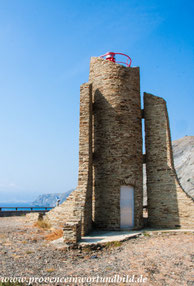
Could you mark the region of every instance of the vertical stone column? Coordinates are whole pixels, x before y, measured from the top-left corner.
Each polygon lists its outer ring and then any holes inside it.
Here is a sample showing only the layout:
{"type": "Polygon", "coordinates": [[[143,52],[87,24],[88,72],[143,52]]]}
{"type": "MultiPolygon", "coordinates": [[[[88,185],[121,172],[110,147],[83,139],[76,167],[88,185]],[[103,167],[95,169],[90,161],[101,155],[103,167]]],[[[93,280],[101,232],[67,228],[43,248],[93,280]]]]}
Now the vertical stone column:
{"type": "Polygon", "coordinates": [[[145,127],[146,158],[147,187],[148,199],[148,219],[149,225],[153,227],[176,228],[180,227],[189,228],[194,226],[194,214],[193,201],[183,190],[178,180],[174,166],[172,152],[171,140],[169,122],[167,109],[165,100],[159,97],[154,96],[150,94],[144,93],[144,105],[145,127]]]}
{"type": "Polygon", "coordinates": [[[92,83],[93,91],[93,113],[94,117],[93,148],[94,153],[93,157],[94,177],[94,221],[99,228],[110,229],[120,229],[120,187],[124,185],[132,185],[135,190],[135,196],[134,200],[135,204],[135,228],[142,227],[142,135],[141,118],[140,95],[140,89],[139,68],[130,68],[99,58],[91,58],[89,79],[92,83]]]}
{"type": "Polygon", "coordinates": [[[88,83],[84,83],[80,88],[80,117],[79,140],[79,164],[78,185],[75,191],[74,190],[67,199],[60,207],[59,211],[57,211],[57,208],[53,210],[52,217],[58,216],[61,223],[64,223],[63,231],[64,235],[64,240],[69,243],[77,243],[81,237],[81,234],[85,235],[91,230],[92,226],[92,85],[88,83]],[[66,208],[68,213],[65,212],[66,208]]]}
{"type": "MultiPolygon", "coordinates": [[[[78,185],[77,189],[80,194],[78,198],[79,205],[82,209],[82,234],[88,233],[92,226],[92,85],[88,83],[84,83],[80,88],[80,118],[79,141],[79,168],[78,181],[78,185]]],[[[79,208],[77,204],[77,212],[79,208]]]]}

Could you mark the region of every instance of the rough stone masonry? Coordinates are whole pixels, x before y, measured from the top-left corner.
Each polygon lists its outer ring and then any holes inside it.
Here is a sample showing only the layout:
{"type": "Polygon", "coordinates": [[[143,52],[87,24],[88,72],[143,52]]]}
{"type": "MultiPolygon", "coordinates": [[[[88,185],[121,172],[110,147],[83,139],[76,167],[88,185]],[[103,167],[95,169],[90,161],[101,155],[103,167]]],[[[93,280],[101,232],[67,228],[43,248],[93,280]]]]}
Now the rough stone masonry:
{"type": "Polygon", "coordinates": [[[46,218],[54,227],[64,227],[64,238],[66,242],[75,243],[80,240],[81,235],[86,235],[93,227],[108,230],[117,230],[122,228],[121,221],[121,187],[131,187],[134,192],[132,198],[133,229],[143,228],[143,163],[146,163],[148,198],[148,221],[150,227],[163,228],[192,228],[194,224],[194,207],[193,200],[184,192],[177,178],[173,163],[169,123],[166,104],[163,99],[150,94],[144,93],[144,110],[141,110],[140,95],[140,86],[139,67],[127,67],[99,58],[91,57],[89,82],[82,85],[80,91],[80,123],[79,146],[79,164],[78,187],[71,194],[64,203],[47,213],[46,218]],[[146,156],[142,154],[142,118],[145,118],[145,130],[146,156]]]}

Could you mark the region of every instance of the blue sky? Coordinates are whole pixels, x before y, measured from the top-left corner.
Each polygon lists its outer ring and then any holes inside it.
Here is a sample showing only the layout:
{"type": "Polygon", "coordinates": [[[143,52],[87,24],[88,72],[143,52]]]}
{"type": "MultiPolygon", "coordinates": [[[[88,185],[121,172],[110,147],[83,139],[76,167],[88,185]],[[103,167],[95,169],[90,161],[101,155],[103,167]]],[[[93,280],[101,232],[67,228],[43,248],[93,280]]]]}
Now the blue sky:
{"type": "Polygon", "coordinates": [[[193,35],[194,25],[194,1],[190,0],[121,0],[75,1],[55,0],[0,0],[0,163],[0,201],[21,200],[31,201],[39,194],[66,191],[77,186],[78,162],[79,108],[79,89],[81,84],[88,81],[90,56],[98,56],[108,51],[121,52],[128,54],[132,59],[132,66],[140,66],[141,82],[141,94],[145,91],[162,97],[167,100],[172,136],[173,141],[186,135],[194,135],[194,39],[193,35]]]}

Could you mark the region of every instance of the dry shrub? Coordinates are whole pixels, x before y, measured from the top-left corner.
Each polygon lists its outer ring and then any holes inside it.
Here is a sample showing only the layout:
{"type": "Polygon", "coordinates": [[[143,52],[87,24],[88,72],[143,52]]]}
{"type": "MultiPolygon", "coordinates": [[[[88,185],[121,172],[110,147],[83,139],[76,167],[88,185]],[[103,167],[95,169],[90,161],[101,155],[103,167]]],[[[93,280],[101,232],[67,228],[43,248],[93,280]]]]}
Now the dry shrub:
{"type": "Polygon", "coordinates": [[[51,224],[48,222],[43,220],[39,220],[33,224],[35,225],[33,226],[38,227],[42,229],[50,229],[51,228],[51,224]]]}
{"type": "Polygon", "coordinates": [[[105,245],[106,249],[107,248],[119,247],[123,244],[119,241],[109,241],[111,242],[107,242],[105,245]]]}
{"type": "Polygon", "coordinates": [[[45,270],[49,273],[51,273],[57,270],[53,268],[50,268],[45,270]]]}
{"type": "Polygon", "coordinates": [[[45,239],[49,241],[52,241],[62,237],[63,235],[63,230],[61,229],[57,229],[55,230],[49,234],[45,236],[45,239]]]}

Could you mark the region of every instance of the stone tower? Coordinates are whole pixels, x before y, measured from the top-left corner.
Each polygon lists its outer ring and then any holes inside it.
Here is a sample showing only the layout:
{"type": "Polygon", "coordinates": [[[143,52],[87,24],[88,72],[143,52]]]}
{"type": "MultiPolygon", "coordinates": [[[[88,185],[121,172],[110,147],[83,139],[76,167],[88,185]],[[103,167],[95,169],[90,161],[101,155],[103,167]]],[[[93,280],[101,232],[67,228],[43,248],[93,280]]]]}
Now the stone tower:
{"type": "Polygon", "coordinates": [[[92,57],[90,65],[89,82],[82,85],[80,89],[79,169],[78,185],[64,203],[50,211],[46,216],[53,226],[63,227],[65,242],[76,242],[94,227],[107,230],[130,229],[137,229],[143,227],[143,188],[142,183],[143,179],[142,166],[146,164],[148,198],[148,222],[151,227],[180,228],[178,227],[190,228],[194,227],[194,212],[193,201],[182,188],[177,178],[173,163],[170,130],[166,103],[163,99],[150,94],[144,93],[144,109],[141,111],[140,96],[140,88],[139,67],[127,67],[99,58],[92,57]],[[146,154],[142,155],[142,121],[143,117],[145,121],[145,132],[146,154]]]}
{"type": "Polygon", "coordinates": [[[133,68],[127,67],[99,58],[92,58],[90,65],[90,73],[89,80],[92,84],[93,112],[93,190],[94,194],[93,199],[93,205],[94,221],[97,227],[107,229],[121,229],[121,212],[120,207],[121,187],[131,186],[133,188],[134,204],[133,210],[134,214],[133,222],[131,220],[131,227],[138,228],[142,226],[142,153],[142,130],[141,117],[140,94],[140,89],[139,68],[133,68]]]}

